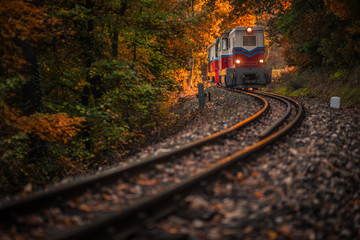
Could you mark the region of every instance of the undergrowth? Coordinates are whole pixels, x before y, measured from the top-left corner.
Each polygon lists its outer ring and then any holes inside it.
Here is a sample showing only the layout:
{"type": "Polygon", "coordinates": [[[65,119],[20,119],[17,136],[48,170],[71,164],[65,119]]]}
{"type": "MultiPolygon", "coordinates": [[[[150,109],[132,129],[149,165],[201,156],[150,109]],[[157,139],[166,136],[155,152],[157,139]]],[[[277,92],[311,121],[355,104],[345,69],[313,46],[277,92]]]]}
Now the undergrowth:
{"type": "Polygon", "coordinates": [[[324,69],[320,69],[303,71],[298,71],[294,69],[286,69],[278,75],[278,77],[273,79],[273,83],[269,87],[270,90],[277,93],[295,97],[305,97],[316,98],[323,101],[329,101],[330,97],[337,96],[341,98],[341,104],[346,106],[353,107],[360,106],[360,68],[356,68],[349,70],[341,70],[335,71],[331,69],[322,68],[324,69]]]}

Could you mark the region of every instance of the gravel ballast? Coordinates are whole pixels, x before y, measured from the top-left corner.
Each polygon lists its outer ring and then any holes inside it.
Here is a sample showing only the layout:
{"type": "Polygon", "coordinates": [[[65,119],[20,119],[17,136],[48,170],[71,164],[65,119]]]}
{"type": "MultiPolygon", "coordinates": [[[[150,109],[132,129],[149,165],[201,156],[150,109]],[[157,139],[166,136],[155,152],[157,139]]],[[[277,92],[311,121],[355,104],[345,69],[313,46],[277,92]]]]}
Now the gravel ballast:
{"type": "Polygon", "coordinates": [[[120,163],[122,166],[148,157],[166,152],[215,133],[228,128],[246,119],[256,113],[263,107],[261,103],[254,98],[249,96],[232,92],[213,86],[206,89],[206,93],[211,93],[211,101],[206,101],[205,107],[201,112],[199,109],[198,99],[194,96],[185,101],[181,108],[177,107],[178,109],[175,113],[181,116],[192,116],[192,120],[187,122],[184,126],[182,130],[158,143],[147,147],[135,155],[120,163]]]}
{"type": "MultiPolygon", "coordinates": [[[[46,238],[48,231],[52,231],[60,229],[65,229],[71,226],[80,226],[88,224],[97,217],[96,212],[101,211],[116,211],[134,203],[133,202],[152,194],[155,194],[171,183],[177,182],[191,174],[197,172],[206,167],[209,163],[205,160],[204,164],[195,165],[196,161],[190,158],[176,161],[171,161],[167,165],[161,164],[151,167],[145,173],[121,179],[114,186],[97,186],[94,191],[89,189],[83,194],[73,199],[59,203],[44,211],[24,216],[18,217],[17,221],[22,228],[13,227],[12,232],[4,231],[4,237],[30,238],[46,238]]],[[[195,109],[187,108],[194,117],[192,124],[188,125],[181,134],[177,134],[163,142],[146,149],[137,156],[121,163],[128,164],[134,161],[139,161],[149,156],[167,151],[187,143],[204,137],[233,125],[247,118],[257,112],[262,106],[251,97],[235,93],[230,93],[222,89],[212,88],[213,101],[207,104],[206,108],[198,114],[191,113],[195,109]],[[223,110],[219,116],[220,109],[225,109],[223,110]]],[[[188,102],[190,107],[196,108],[195,99],[192,99],[188,102]]],[[[190,154],[193,159],[195,154],[190,154]]],[[[216,154],[224,154],[223,151],[216,154]]]]}
{"type": "MultiPolygon", "coordinates": [[[[360,124],[360,109],[332,109],[328,105],[312,100],[302,100],[306,112],[302,123],[279,141],[228,170],[223,171],[213,182],[202,184],[202,188],[190,195],[183,201],[179,202],[179,209],[159,222],[148,225],[148,230],[141,231],[137,239],[360,239],[360,191],[358,187],[360,183],[360,138],[359,134],[360,124]]],[[[261,104],[252,98],[212,87],[212,102],[208,102],[203,111],[197,111],[197,98],[190,98],[184,102],[184,108],[178,113],[192,116],[192,121],[188,121],[182,131],[157,144],[148,147],[133,157],[121,162],[122,166],[156,154],[160,154],[233,125],[245,119],[261,109],[261,104]]],[[[99,195],[108,198],[116,196],[110,191],[99,195]]],[[[60,215],[59,211],[50,214],[60,215]]],[[[56,222],[54,226],[59,227],[60,223],[56,222]]],[[[89,201],[93,197],[87,197],[89,201]]],[[[14,236],[18,236],[14,230],[14,236]]],[[[144,179],[149,181],[154,179],[144,179]]]]}
{"type": "Polygon", "coordinates": [[[306,112],[302,124],[281,140],[262,152],[251,157],[237,167],[223,172],[220,178],[199,192],[189,196],[176,213],[159,222],[145,233],[144,238],[152,237],[169,239],[325,239],[360,239],[360,138],[359,134],[360,124],[360,109],[333,109],[326,104],[311,100],[302,100],[306,112]]]}

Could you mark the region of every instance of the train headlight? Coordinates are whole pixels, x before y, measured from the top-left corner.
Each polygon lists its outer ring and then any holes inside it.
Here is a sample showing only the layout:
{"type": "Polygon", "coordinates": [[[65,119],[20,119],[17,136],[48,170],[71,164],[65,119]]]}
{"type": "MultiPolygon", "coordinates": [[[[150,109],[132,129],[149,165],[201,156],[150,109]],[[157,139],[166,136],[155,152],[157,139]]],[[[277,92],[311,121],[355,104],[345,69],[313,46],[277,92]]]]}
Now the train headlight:
{"type": "Polygon", "coordinates": [[[249,34],[253,32],[253,28],[251,27],[247,27],[246,30],[247,33],[249,34]]]}
{"type": "Polygon", "coordinates": [[[235,62],[238,64],[240,64],[240,60],[238,58],[235,62]]]}
{"type": "Polygon", "coordinates": [[[262,59],[259,60],[260,63],[264,63],[264,60],[262,59]]]}

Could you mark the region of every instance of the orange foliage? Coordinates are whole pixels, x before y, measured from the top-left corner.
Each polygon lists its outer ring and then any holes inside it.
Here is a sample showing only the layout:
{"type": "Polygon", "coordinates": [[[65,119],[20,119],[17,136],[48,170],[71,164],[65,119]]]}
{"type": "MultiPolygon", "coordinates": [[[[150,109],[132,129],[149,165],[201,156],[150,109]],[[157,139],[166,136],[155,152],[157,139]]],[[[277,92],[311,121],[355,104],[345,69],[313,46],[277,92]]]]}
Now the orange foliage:
{"type": "Polygon", "coordinates": [[[187,86],[187,81],[190,75],[190,71],[183,68],[179,68],[179,69],[169,71],[169,75],[173,76],[175,78],[176,82],[180,83],[183,88],[185,89],[187,86]]]}
{"type": "Polygon", "coordinates": [[[49,114],[37,113],[33,114],[29,116],[21,116],[17,110],[13,109],[5,109],[5,118],[10,120],[9,123],[12,127],[19,131],[29,134],[34,134],[47,141],[52,142],[61,142],[65,143],[79,132],[81,128],[81,123],[86,119],[82,117],[76,117],[72,118],[66,113],[49,114]]]}
{"type": "Polygon", "coordinates": [[[282,9],[286,10],[291,7],[291,0],[280,0],[279,3],[281,5],[282,9]]]}
{"type": "Polygon", "coordinates": [[[48,25],[53,25],[58,21],[54,18],[49,17],[46,13],[45,8],[36,6],[29,1],[17,0],[2,0],[0,6],[0,48],[0,61],[2,65],[10,71],[12,67],[19,68],[24,61],[18,48],[14,42],[14,39],[24,40],[27,39],[34,42],[41,37],[49,36],[45,30],[48,25]]]}
{"type": "Polygon", "coordinates": [[[285,11],[289,9],[291,7],[292,3],[293,0],[277,0],[272,4],[274,4],[272,9],[272,13],[276,14],[277,13],[280,11],[285,11]]]}
{"type": "Polygon", "coordinates": [[[352,11],[348,5],[343,1],[335,0],[324,0],[325,5],[337,16],[344,20],[349,18],[352,17],[352,11]]]}

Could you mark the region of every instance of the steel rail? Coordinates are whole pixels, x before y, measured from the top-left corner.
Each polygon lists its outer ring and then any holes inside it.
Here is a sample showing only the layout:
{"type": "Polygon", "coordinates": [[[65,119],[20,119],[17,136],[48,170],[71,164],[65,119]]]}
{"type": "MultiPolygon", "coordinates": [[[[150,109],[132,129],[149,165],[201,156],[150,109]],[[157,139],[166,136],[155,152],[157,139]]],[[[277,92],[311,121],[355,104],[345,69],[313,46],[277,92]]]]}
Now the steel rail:
{"type": "Polygon", "coordinates": [[[16,216],[20,214],[25,214],[49,206],[55,202],[60,202],[74,197],[79,195],[87,189],[93,186],[114,182],[115,180],[132,172],[138,171],[143,168],[152,164],[162,161],[170,160],[172,156],[180,155],[187,152],[191,149],[204,145],[229,133],[239,129],[259,118],[262,114],[268,110],[269,105],[266,99],[253,93],[248,93],[244,92],[244,94],[260,99],[264,105],[259,111],[250,117],[226,129],[211,135],[202,139],[197,140],[168,152],[156,156],[150,157],[141,161],[130,164],[126,166],[110,169],[99,174],[84,177],[71,183],[65,184],[31,194],[27,197],[9,202],[0,203],[0,219],[8,219],[9,216],[16,216]]]}
{"type": "MultiPolygon", "coordinates": [[[[250,146],[227,157],[220,160],[215,164],[209,168],[204,170],[198,174],[194,175],[175,185],[170,186],[165,190],[156,195],[144,199],[120,212],[113,213],[108,216],[93,223],[89,226],[83,226],[70,233],[59,236],[57,239],[95,239],[100,236],[103,237],[103,230],[112,228],[119,232],[128,230],[133,224],[140,224],[144,222],[144,216],[149,216],[156,215],[158,209],[171,203],[178,200],[191,191],[195,186],[204,181],[211,180],[210,178],[224,169],[234,164],[274,142],[293,128],[299,121],[303,113],[303,108],[301,104],[295,100],[284,96],[281,97],[293,103],[297,107],[297,112],[294,118],[282,128],[261,140],[250,146]]],[[[270,96],[272,94],[260,92],[262,94],[270,96]]]]}
{"type": "Polygon", "coordinates": [[[269,127],[259,135],[259,138],[262,139],[268,136],[287,118],[288,118],[291,112],[291,103],[287,100],[277,96],[270,96],[273,98],[283,102],[286,104],[286,111],[282,116],[281,118],[280,118],[276,121],[269,127]]]}
{"type": "MultiPolygon", "coordinates": [[[[280,118],[276,121],[269,127],[266,129],[260,134],[259,133],[259,138],[262,139],[270,135],[270,133],[274,131],[286,118],[288,118],[291,112],[291,104],[288,100],[283,98],[283,96],[275,94],[268,94],[264,92],[258,91],[257,92],[259,93],[278,100],[279,101],[285,103],[286,107],[286,111],[282,116],[281,118],[280,118]]],[[[248,92],[248,90],[237,90],[231,89],[231,91],[236,92],[248,92]]]]}

